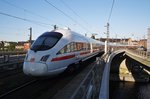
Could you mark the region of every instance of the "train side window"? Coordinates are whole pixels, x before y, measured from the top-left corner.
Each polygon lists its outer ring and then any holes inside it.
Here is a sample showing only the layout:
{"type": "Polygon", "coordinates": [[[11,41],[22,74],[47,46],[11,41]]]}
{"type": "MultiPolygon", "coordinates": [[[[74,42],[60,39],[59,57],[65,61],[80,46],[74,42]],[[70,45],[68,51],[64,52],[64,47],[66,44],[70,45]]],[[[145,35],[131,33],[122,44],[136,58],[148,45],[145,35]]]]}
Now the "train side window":
{"type": "Polygon", "coordinates": [[[79,51],[83,50],[83,43],[79,43],[79,41],[76,46],[77,46],[77,51],[79,51]]]}
{"type": "Polygon", "coordinates": [[[87,50],[87,48],[86,43],[83,43],[83,50],[87,50]]]}
{"type": "Polygon", "coordinates": [[[73,44],[74,48],[74,51],[77,51],[77,43],[75,41],[73,44]]]}
{"type": "Polygon", "coordinates": [[[74,43],[72,43],[74,42],[70,43],[63,47],[57,54],[62,54],[72,52],[74,51],[74,43]]]}
{"type": "Polygon", "coordinates": [[[59,50],[57,54],[63,54],[67,52],[67,46],[64,46],[60,51],[59,50]]]}
{"type": "Polygon", "coordinates": [[[87,46],[87,43],[76,42],[72,42],[68,44],[61,49],[57,54],[61,54],[73,52],[78,51],[84,51],[88,49],[89,51],[90,47],[90,46],[89,42],[87,46]]]}
{"type": "Polygon", "coordinates": [[[80,44],[76,43],[76,51],[80,50],[79,49],[79,45],[80,44]]]}
{"type": "Polygon", "coordinates": [[[65,53],[65,51],[63,47],[57,54],[61,54],[65,53]]]}
{"type": "Polygon", "coordinates": [[[87,42],[86,45],[86,50],[89,50],[89,46],[87,42]]]}
{"type": "Polygon", "coordinates": [[[67,53],[71,52],[71,47],[69,43],[66,47],[66,53],[67,53]]]}
{"type": "Polygon", "coordinates": [[[75,51],[74,46],[74,42],[73,42],[71,43],[70,44],[70,51],[73,52],[75,51]]]}

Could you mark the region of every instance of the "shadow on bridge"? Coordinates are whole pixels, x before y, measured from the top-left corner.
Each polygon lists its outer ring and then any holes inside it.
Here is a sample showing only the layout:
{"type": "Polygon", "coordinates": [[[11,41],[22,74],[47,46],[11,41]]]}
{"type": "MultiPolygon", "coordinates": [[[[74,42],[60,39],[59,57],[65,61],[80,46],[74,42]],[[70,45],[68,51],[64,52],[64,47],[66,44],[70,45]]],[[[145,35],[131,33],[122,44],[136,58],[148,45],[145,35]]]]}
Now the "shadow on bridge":
{"type": "Polygon", "coordinates": [[[149,99],[149,93],[148,89],[149,87],[149,83],[145,83],[150,81],[148,81],[150,77],[150,67],[146,66],[142,64],[137,61],[136,61],[129,57],[124,53],[124,52],[119,54],[114,57],[111,63],[110,72],[110,80],[111,80],[109,84],[110,87],[109,92],[110,99],[149,99]],[[144,83],[134,83],[136,82],[146,82],[144,83]],[[120,83],[119,81],[124,81],[120,83]],[[126,81],[131,81],[129,82],[124,82],[126,81]],[[116,82],[117,81],[119,82],[116,82]]]}
{"type": "Polygon", "coordinates": [[[150,67],[144,65],[140,63],[139,62],[132,59],[126,55],[125,55],[124,51],[123,53],[120,53],[114,57],[111,63],[110,72],[110,80],[117,81],[124,81],[139,82],[148,82],[149,80],[150,74],[149,76],[150,72],[150,67]]]}
{"type": "Polygon", "coordinates": [[[145,81],[143,82],[147,81],[146,82],[149,80],[150,72],[150,67],[147,66],[135,60],[134,60],[131,58],[127,56],[126,59],[126,65],[128,69],[131,73],[135,80],[136,81],[145,81]]]}

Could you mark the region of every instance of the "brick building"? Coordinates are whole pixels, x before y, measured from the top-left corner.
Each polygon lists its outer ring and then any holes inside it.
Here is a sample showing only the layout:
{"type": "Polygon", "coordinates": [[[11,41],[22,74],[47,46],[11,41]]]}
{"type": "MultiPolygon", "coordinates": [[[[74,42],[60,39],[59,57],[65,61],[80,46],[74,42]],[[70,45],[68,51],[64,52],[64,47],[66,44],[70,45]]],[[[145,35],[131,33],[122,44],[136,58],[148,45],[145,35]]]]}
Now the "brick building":
{"type": "MultiPolygon", "coordinates": [[[[118,39],[114,38],[109,38],[109,42],[114,43],[118,43],[126,45],[133,45],[132,40],[131,38],[126,38],[122,39],[116,38],[118,39]]],[[[101,41],[104,42],[108,39],[106,38],[99,38],[101,39],[96,39],[101,41]]]]}
{"type": "Polygon", "coordinates": [[[142,46],[147,49],[147,39],[141,39],[138,43],[139,46],[142,46]]]}

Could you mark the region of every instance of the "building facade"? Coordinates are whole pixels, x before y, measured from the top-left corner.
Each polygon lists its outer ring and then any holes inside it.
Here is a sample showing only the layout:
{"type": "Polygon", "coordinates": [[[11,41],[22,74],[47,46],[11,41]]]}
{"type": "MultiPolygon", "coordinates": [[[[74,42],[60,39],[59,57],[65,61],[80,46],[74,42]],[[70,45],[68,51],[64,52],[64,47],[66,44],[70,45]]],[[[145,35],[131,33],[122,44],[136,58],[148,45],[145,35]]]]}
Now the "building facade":
{"type": "Polygon", "coordinates": [[[147,49],[147,39],[142,39],[140,40],[138,45],[143,47],[147,49]]]}
{"type": "MultiPolygon", "coordinates": [[[[133,45],[132,39],[130,38],[118,39],[120,38],[109,38],[109,42],[113,43],[117,43],[125,45],[133,45]]],[[[108,39],[106,38],[99,38],[101,39],[96,39],[101,41],[104,42],[108,39]]]]}

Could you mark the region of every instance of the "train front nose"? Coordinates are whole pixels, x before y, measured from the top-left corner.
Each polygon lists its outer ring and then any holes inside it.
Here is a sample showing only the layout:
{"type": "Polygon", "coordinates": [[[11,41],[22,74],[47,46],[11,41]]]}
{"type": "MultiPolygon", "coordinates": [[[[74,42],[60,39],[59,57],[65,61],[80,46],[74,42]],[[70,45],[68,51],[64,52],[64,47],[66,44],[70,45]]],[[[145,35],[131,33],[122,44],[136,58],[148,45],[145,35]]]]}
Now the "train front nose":
{"type": "Polygon", "coordinates": [[[47,70],[47,65],[45,63],[35,62],[24,62],[23,67],[23,71],[26,75],[37,76],[44,76],[47,74],[48,68],[47,70]]]}

